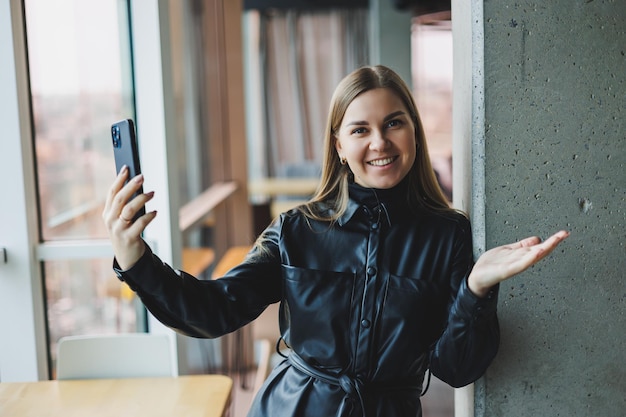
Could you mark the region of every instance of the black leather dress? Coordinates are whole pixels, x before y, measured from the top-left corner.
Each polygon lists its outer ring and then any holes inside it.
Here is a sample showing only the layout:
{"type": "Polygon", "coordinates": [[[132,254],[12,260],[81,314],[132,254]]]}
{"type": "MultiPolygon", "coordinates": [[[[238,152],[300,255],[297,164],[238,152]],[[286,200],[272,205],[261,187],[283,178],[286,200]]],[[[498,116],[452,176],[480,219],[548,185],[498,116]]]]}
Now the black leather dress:
{"type": "Polygon", "coordinates": [[[470,222],[458,212],[436,213],[410,210],[400,189],[372,191],[350,184],[351,201],[345,214],[335,224],[313,221],[297,210],[282,214],[265,230],[265,250],[253,249],[246,260],[219,280],[201,281],[162,263],[150,250],[128,271],[115,271],[139,295],[146,306],[160,321],[181,333],[195,337],[214,338],[233,331],[255,319],[269,304],[280,302],[280,331],[293,353],[275,368],[253,402],[249,417],[303,417],[336,416],[397,417],[421,416],[420,395],[426,369],[455,388],[466,385],[482,376],[496,354],[499,342],[499,328],[496,314],[497,287],[485,298],[479,298],[469,291],[466,279],[473,265],[470,222]]]}

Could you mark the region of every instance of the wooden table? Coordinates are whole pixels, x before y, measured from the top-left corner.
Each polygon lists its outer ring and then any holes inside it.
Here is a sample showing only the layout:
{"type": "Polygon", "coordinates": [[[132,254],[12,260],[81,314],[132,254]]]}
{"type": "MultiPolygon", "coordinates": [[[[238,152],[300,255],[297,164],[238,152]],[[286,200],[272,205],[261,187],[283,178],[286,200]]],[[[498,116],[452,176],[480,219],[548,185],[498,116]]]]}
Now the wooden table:
{"type": "Polygon", "coordinates": [[[205,247],[189,248],[182,248],[182,270],[198,278],[205,271],[212,265],[215,259],[215,254],[212,248],[205,247]]]}
{"type": "Polygon", "coordinates": [[[260,197],[261,204],[269,204],[269,219],[264,219],[266,224],[279,214],[306,202],[315,192],[319,183],[319,178],[265,178],[251,181],[248,184],[248,193],[258,205],[260,197]],[[290,197],[290,199],[284,200],[277,199],[277,197],[290,197]]]}
{"type": "Polygon", "coordinates": [[[219,261],[215,267],[213,271],[212,276],[214,279],[222,277],[224,275],[232,268],[243,262],[248,252],[252,249],[252,245],[242,245],[240,246],[236,246],[230,247],[219,261]]]}
{"type": "Polygon", "coordinates": [[[198,417],[221,417],[225,415],[229,405],[233,381],[228,377],[220,375],[194,375],[190,376],[151,378],[107,379],[74,380],[0,383],[0,416],[5,417],[58,417],[111,417],[132,416],[169,417],[173,416],[198,417]]]}
{"type": "Polygon", "coordinates": [[[309,196],[314,193],[319,183],[319,178],[265,178],[263,179],[253,180],[248,183],[248,192],[252,195],[264,195],[275,196],[279,195],[302,196],[309,196]]]}

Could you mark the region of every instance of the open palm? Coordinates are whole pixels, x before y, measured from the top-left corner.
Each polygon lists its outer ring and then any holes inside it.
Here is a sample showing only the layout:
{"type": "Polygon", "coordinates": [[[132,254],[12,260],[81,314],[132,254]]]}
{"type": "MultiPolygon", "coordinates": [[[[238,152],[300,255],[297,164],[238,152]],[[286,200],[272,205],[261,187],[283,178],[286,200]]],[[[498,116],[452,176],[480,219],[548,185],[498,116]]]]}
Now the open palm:
{"type": "Polygon", "coordinates": [[[478,295],[485,295],[489,288],[511,277],[524,271],[550,254],[558,245],[561,242],[569,236],[569,232],[565,231],[559,231],[542,242],[540,238],[536,237],[529,237],[514,243],[493,248],[481,255],[477,261],[468,280],[469,288],[478,295]]]}

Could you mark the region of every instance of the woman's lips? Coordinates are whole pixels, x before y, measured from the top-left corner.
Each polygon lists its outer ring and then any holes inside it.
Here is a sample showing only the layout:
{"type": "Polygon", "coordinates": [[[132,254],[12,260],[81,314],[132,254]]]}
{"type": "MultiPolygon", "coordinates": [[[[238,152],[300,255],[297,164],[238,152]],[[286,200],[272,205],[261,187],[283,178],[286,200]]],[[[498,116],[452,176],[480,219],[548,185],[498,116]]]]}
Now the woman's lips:
{"type": "Polygon", "coordinates": [[[370,161],[366,163],[373,166],[384,166],[392,163],[397,159],[397,155],[393,157],[389,157],[377,159],[370,161]]]}

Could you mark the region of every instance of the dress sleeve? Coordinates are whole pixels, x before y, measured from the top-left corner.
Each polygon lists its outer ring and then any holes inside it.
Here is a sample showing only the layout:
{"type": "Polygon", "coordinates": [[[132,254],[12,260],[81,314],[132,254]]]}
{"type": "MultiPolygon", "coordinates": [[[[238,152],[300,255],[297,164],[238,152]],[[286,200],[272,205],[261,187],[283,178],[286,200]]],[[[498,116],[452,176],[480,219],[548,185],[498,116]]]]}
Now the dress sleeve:
{"type": "Polygon", "coordinates": [[[443,333],[436,343],[431,354],[430,368],[432,373],[440,379],[454,387],[461,387],[473,382],[482,376],[498,351],[500,336],[499,326],[497,315],[498,286],[493,287],[485,298],[481,298],[472,293],[467,284],[467,278],[473,266],[471,231],[467,221],[467,226],[462,229],[455,246],[455,258],[453,263],[452,286],[455,296],[451,299],[446,327],[443,333]]]}
{"type": "Polygon", "coordinates": [[[146,307],[160,322],[180,333],[189,336],[203,338],[215,338],[236,330],[258,317],[268,305],[279,301],[281,297],[280,257],[278,251],[278,237],[280,229],[280,219],[278,219],[263,232],[262,244],[256,243],[243,262],[226,273],[224,277],[211,280],[200,280],[182,271],[176,270],[161,261],[146,244],[146,252],[139,261],[128,270],[120,270],[115,259],[112,266],[119,279],[127,283],[132,290],[138,295],[146,307]]]}

